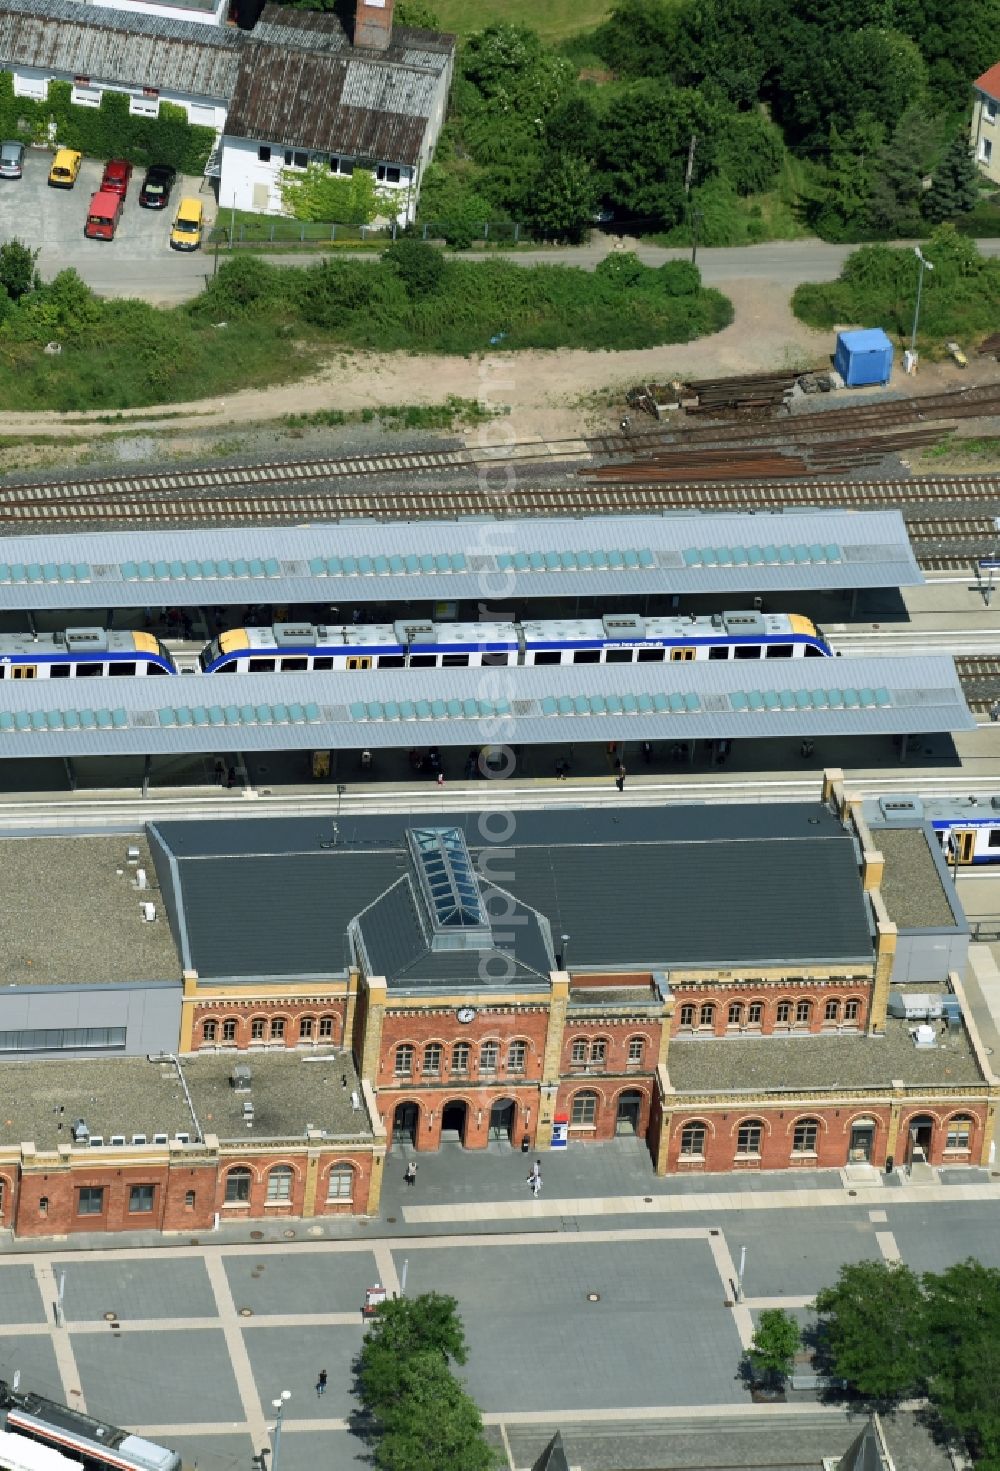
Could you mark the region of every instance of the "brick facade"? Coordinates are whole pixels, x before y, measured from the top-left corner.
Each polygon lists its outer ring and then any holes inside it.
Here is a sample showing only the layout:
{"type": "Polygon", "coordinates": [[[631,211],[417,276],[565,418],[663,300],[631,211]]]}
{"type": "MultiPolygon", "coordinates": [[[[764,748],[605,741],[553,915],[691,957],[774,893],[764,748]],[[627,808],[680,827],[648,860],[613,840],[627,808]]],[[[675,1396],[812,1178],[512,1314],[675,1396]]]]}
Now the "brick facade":
{"type": "Polygon", "coordinates": [[[221,997],[213,1002],[199,1002],[192,1007],[192,1037],[190,1050],[195,1051],[203,1047],[222,1047],[244,1050],[265,1046],[286,1047],[341,1046],[344,1038],[346,1003],[345,998],[289,999],[271,996],[244,1000],[234,997],[221,997]]]}

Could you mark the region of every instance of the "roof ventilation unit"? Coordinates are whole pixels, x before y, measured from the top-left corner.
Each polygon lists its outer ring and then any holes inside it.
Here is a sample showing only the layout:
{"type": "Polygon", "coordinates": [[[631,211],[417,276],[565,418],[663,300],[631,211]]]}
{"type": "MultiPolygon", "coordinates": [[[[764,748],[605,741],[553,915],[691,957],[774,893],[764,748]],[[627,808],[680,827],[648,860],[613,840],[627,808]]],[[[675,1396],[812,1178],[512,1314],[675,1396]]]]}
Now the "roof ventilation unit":
{"type": "Polygon", "coordinates": [[[129,865],[134,866],[138,864],[140,859],[140,850],[137,846],[131,845],[127,848],[126,858],[129,865]]]}
{"type": "Polygon", "coordinates": [[[140,905],[143,923],[151,923],[155,921],[156,917],[156,905],[150,902],[144,902],[140,905]]]}
{"type": "Polygon", "coordinates": [[[247,1092],[251,1091],[252,1075],[251,1068],[245,1064],[235,1064],[230,1079],[231,1087],[237,1092],[247,1092]]]}
{"type": "Polygon", "coordinates": [[[929,1050],[936,1047],[936,1038],[934,1028],[926,1023],[918,1026],[913,1030],[912,1035],[915,1047],[919,1050],[929,1050]]]}
{"type": "Polygon", "coordinates": [[[896,817],[923,818],[923,805],[920,799],[914,796],[894,796],[892,797],[880,797],[879,802],[879,807],[883,817],[889,819],[896,817]]]}
{"type": "Polygon", "coordinates": [[[943,1016],[943,996],[925,992],[904,992],[890,990],[887,1008],[888,1014],[893,1017],[908,1020],[935,1020],[943,1016]]]}
{"type": "Polygon", "coordinates": [[[71,1126],[71,1132],[74,1142],[85,1145],[88,1143],[90,1135],[89,1129],[84,1118],[80,1118],[71,1126]]]}
{"type": "Polygon", "coordinates": [[[135,876],[135,885],[138,890],[145,890],[148,886],[147,874],[144,868],[138,866],[135,876]]]}

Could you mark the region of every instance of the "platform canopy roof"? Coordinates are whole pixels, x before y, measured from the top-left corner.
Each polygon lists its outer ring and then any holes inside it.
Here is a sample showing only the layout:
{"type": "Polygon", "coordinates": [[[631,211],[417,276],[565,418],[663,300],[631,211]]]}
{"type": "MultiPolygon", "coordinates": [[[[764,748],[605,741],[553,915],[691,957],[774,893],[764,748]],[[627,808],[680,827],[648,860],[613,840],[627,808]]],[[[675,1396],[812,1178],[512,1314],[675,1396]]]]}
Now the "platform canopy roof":
{"type": "Polygon", "coordinates": [[[622,666],[584,666],[212,676],[196,675],[87,681],[4,681],[0,698],[0,757],[145,755],[286,749],[383,749],[636,740],[685,740],[912,734],[974,728],[951,658],[940,656],[790,661],[779,669],[767,664],[691,662],[622,666]]]}
{"type": "Polygon", "coordinates": [[[297,527],[126,531],[0,537],[0,610],[319,603],[337,606],[417,600],[502,600],[583,595],[718,594],[895,587],[923,582],[899,511],[808,510],[735,514],[693,513],[581,518],[470,519],[403,523],[355,521],[297,527]]]}

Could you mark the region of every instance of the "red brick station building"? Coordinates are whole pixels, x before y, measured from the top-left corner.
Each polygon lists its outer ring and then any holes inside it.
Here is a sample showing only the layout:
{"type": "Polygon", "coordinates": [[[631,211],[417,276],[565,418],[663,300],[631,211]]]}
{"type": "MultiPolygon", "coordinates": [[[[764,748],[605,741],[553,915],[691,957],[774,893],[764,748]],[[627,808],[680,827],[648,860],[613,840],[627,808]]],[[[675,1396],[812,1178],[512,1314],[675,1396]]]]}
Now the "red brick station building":
{"type": "Polygon", "coordinates": [[[387,1152],[569,1147],[639,1135],[658,1174],[987,1164],[992,1157],[996,1084],[961,989],[970,936],[939,848],[923,823],[871,825],[831,772],[822,803],[476,812],[435,817],[255,818],[150,823],[135,835],[12,837],[1,840],[0,891],[6,917],[0,949],[0,1230],[21,1237],[135,1229],[202,1231],[221,1221],[377,1213],[387,1152]]]}

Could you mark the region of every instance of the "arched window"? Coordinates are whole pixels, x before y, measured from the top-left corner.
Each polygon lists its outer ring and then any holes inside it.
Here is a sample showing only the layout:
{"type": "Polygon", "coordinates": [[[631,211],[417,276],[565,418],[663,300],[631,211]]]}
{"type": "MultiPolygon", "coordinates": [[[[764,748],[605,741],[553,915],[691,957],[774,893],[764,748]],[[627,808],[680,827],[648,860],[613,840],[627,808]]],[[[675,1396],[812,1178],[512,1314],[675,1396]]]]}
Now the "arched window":
{"type": "Polygon", "coordinates": [[[839,1021],[840,1011],[840,1003],[838,999],[832,998],[826,1001],[824,1009],[824,1020],[829,1023],[835,1023],[839,1021]]]}
{"type": "Polygon", "coordinates": [[[335,1034],[334,1028],[335,1018],[331,1015],[324,1015],[319,1018],[319,1035],[320,1039],[332,1039],[335,1034]]]}
{"type": "Polygon", "coordinates": [[[956,1115],[948,1121],[946,1133],[946,1149],[965,1151],[969,1151],[973,1122],[972,1118],[967,1115],[956,1115]]]}
{"type": "Polygon", "coordinates": [[[814,1119],[802,1119],[797,1122],[794,1129],[793,1138],[792,1152],[796,1154],[815,1154],[819,1132],[819,1122],[814,1119]]]}
{"type": "Polygon", "coordinates": [[[683,1004],[680,1009],[680,1027],[692,1027],[694,1024],[695,1012],[695,1008],[693,1004],[683,1004]]]}
{"type": "Polygon", "coordinates": [[[270,1028],[270,1036],[272,1040],[283,1040],[285,1036],[286,1022],[284,1017],[275,1017],[271,1019],[270,1028]]]}
{"type": "Polygon", "coordinates": [[[222,1038],[223,1042],[235,1042],[237,1035],[237,1019],[230,1018],[223,1021],[222,1038]]]}
{"type": "Polygon", "coordinates": [[[442,1053],[442,1045],[433,1041],[425,1046],[423,1056],[423,1071],[425,1075],[437,1076],[441,1073],[442,1053]]]}
{"type": "Polygon", "coordinates": [[[727,1023],[728,1026],[739,1026],[742,1022],[743,1011],[742,1004],[738,1002],[733,1002],[728,1006],[727,1023]]]}
{"type": "Polygon", "coordinates": [[[249,1202],[252,1176],[250,1168],[237,1166],[227,1173],[225,1188],[225,1203],[230,1204],[241,1204],[249,1202]]]}
{"type": "Polygon", "coordinates": [[[495,1072],[497,1068],[499,1059],[499,1042],[495,1040],[488,1040],[481,1043],[479,1063],[481,1073],[495,1072]]]}
{"type": "Polygon", "coordinates": [[[204,1020],[202,1027],[202,1033],[203,1041],[207,1044],[212,1044],[216,1041],[218,1030],[218,1024],[216,1020],[204,1020]]]}
{"type": "Polygon", "coordinates": [[[294,1175],[291,1167],[286,1165],[280,1165],[272,1168],[268,1175],[267,1181],[266,1200],[267,1204],[290,1202],[294,1175]]]}
{"type": "Polygon", "coordinates": [[[395,1058],[394,1071],[396,1077],[408,1077],[412,1075],[414,1059],[414,1046],[404,1043],[397,1046],[395,1050],[395,1058]]]}
{"type": "Polygon", "coordinates": [[[571,1120],[572,1126],[589,1126],[595,1124],[598,1100],[598,1096],[595,1092],[584,1091],[576,1094],[572,1100],[571,1120]]]}
{"type": "Polygon", "coordinates": [[[739,1126],[737,1138],[737,1156],[756,1158],[760,1156],[764,1127],[760,1120],[750,1119],[742,1122],[739,1126]]]}
{"type": "Polygon", "coordinates": [[[797,1025],[805,1025],[810,1023],[812,1012],[812,1003],[808,1000],[799,1000],[796,1005],[796,1010],[795,1019],[797,1025]]]}
{"type": "Polygon", "coordinates": [[[700,1007],[699,1022],[700,1027],[713,1027],[715,1018],[715,1005],[712,1003],[705,1003],[700,1007]]]}
{"type": "Polygon", "coordinates": [[[267,1022],[265,1017],[256,1017],[251,1020],[251,1040],[263,1040],[265,1036],[267,1022]]]}
{"type": "Polygon", "coordinates": [[[844,1002],[844,1020],[855,1022],[859,1020],[861,1013],[861,1003],[859,999],[855,998],[850,998],[844,1002]]]}
{"type": "Polygon", "coordinates": [[[695,1120],[689,1122],[682,1127],[681,1134],[680,1154],[682,1158],[703,1158],[708,1131],[706,1125],[702,1121],[695,1120]]]}
{"type": "Polygon", "coordinates": [[[747,1012],[747,1025],[759,1027],[762,1025],[764,1010],[764,1004],[760,1001],[753,1001],[748,1003],[747,1012]]]}
{"type": "Polygon", "coordinates": [[[315,1026],[315,1019],[311,1016],[306,1015],[299,1018],[299,1036],[300,1040],[310,1040],[313,1038],[315,1026]]]}
{"type": "Polygon", "coordinates": [[[776,1009],[776,1022],[780,1024],[788,1024],[791,1016],[791,1003],[788,1001],[778,1001],[776,1009]]]}
{"type": "Polygon", "coordinates": [[[527,1042],[521,1039],[514,1039],[508,1044],[507,1061],[507,1069],[510,1074],[523,1074],[526,1068],[527,1042]]]}
{"type": "Polygon", "coordinates": [[[331,1168],[328,1178],[327,1202],[340,1202],[352,1200],[353,1195],[354,1169],[349,1165],[336,1165],[331,1168]]]}
{"type": "Polygon", "coordinates": [[[471,1052],[471,1046],[468,1042],[460,1041],[453,1045],[451,1057],[451,1070],[453,1074],[465,1074],[469,1071],[471,1052]]]}
{"type": "Polygon", "coordinates": [[[645,1054],[646,1037],[639,1036],[628,1039],[627,1064],[631,1067],[642,1066],[645,1054]]]}
{"type": "Polygon", "coordinates": [[[573,1040],[571,1050],[571,1063],[576,1066],[581,1066],[587,1063],[589,1052],[589,1044],[587,1038],[577,1038],[573,1040]]]}

